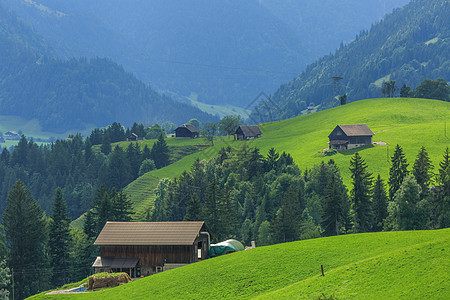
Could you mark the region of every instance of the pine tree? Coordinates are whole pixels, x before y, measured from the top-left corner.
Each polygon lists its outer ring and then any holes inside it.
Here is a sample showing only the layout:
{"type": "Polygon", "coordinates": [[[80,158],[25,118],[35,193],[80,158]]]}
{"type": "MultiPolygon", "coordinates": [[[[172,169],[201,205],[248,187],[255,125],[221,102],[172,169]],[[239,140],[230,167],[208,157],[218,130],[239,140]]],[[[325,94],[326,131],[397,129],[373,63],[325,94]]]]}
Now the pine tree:
{"type": "Polygon", "coordinates": [[[132,203],[130,199],[128,199],[127,195],[121,189],[118,193],[117,191],[116,193],[114,189],[111,191],[112,203],[112,207],[111,215],[109,219],[110,221],[114,221],[127,222],[131,221],[131,217],[133,213],[132,203]]]}
{"type": "Polygon", "coordinates": [[[279,154],[274,148],[270,148],[272,149],[269,149],[267,156],[265,160],[266,171],[268,172],[271,170],[277,170],[277,163],[279,158],[279,154]]]}
{"type": "Polygon", "coordinates": [[[151,158],[155,163],[156,167],[159,169],[168,165],[169,163],[169,149],[163,135],[161,134],[158,139],[158,140],[153,146],[151,152],[151,158]]]}
{"type": "Polygon", "coordinates": [[[113,187],[117,189],[120,189],[124,187],[131,181],[130,166],[125,153],[120,146],[116,146],[113,151],[110,155],[107,169],[108,179],[107,183],[109,187],[113,187]]]}
{"type": "Polygon", "coordinates": [[[184,217],[184,221],[197,221],[201,220],[201,205],[199,197],[197,193],[194,193],[189,200],[187,205],[186,212],[186,213],[184,217]]]}
{"type": "Polygon", "coordinates": [[[414,164],[412,172],[417,182],[421,188],[421,199],[425,199],[428,194],[430,183],[434,175],[432,172],[433,167],[430,159],[429,158],[428,154],[423,146],[418,154],[414,164]]]}
{"type": "Polygon", "coordinates": [[[205,193],[205,200],[203,210],[203,215],[205,222],[213,235],[218,239],[218,235],[220,234],[219,211],[220,191],[217,185],[216,178],[213,179],[208,186],[205,193]]]}
{"type": "Polygon", "coordinates": [[[54,201],[52,209],[52,212],[49,229],[49,250],[50,262],[53,272],[52,284],[55,286],[60,286],[68,282],[67,280],[68,272],[69,249],[70,239],[70,228],[69,230],[70,220],[67,214],[65,201],[63,199],[62,191],[59,187],[55,193],[54,201]]]}
{"type": "Polygon", "coordinates": [[[342,187],[342,183],[340,178],[337,173],[332,172],[329,179],[327,188],[326,186],[322,207],[323,215],[321,224],[324,231],[324,236],[339,235],[341,226],[345,225],[345,221],[348,214],[348,206],[345,202],[347,201],[346,195],[346,191],[342,187]]]}
{"type": "Polygon", "coordinates": [[[367,171],[367,166],[363,158],[362,158],[357,151],[350,161],[350,168],[353,187],[351,191],[351,198],[354,215],[354,233],[370,231],[373,223],[373,215],[371,199],[372,174],[367,171]]]}
{"type": "Polygon", "coordinates": [[[88,210],[85,215],[85,218],[83,227],[83,231],[89,239],[93,239],[95,238],[97,234],[96,229],[96,225],[93,212],[91,211],[93,210],[88,210]]]}
{"type": "Polygon", "coordinates": [[[389,181],[389,199],[392,201],[396,192],[400,187],[404,179],[408,175],[408,171],[407,169],[408,165],[405,156],[401,147],[397,144],[393,155],[391,159],[391,166],[389,174],[390,174],[389,181]]]}
{"type": "Polygon", "coordinates": [[[111,145],[111,141],[109,133],[105,132],[104,136],[103,134],[102,144],[100,148],[102,153],[106,155],[107,155],[111,152],[112,148],[111,145]]]}
{"type": "Polygon", "coordinates": [[[290,186],[283,197],[281,206],[277,213],[275,218],[272,223],[271,237],[275,243],[295,241],[299,238],[300,220],[301,215],[300,208],[300,204],[297,196],[292,186],[290,186]]]}
{"type": "Polygon", "coordinates": [[[8,262],[8,266],[14,270],[15,294],[15,298],[22,299],[48,288],[49,272],[41,271],[46,269],[49,264],[45,255],[45,247],[47,239],[47,226],[41,209],[31,195],[29,190],[21,181],[17,181],[9,192],[7,199],[7,205],[4,211],[2,221],[9,249],[8,262]]]}
{"type": "Polygon", "coordinates": [[[388,215],[387,210],[388,199],[385,190],[384,183],[379,174],[374,184],[373,189],[372,200],[374,212],[374,222],[373,231],[381,231],[384,225],[384,221],[388,215]]]}

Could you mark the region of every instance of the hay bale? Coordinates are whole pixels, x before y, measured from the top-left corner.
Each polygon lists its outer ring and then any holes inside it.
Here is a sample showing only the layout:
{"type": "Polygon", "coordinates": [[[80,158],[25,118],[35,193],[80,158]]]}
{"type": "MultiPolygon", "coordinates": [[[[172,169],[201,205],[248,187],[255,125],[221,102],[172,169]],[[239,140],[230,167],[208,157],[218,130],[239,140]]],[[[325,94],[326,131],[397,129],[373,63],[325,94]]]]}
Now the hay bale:
{"type": "Polygon", "coordinates": [[[115,287],[119,285],[127,283],[131,281],[131,279],[128,274],[124,273],[115,273],[111,274],[103,273],[98,273],[100,274],[95,274],[89,277],[87,290],[99,289],[102,288],[115,287]]]}

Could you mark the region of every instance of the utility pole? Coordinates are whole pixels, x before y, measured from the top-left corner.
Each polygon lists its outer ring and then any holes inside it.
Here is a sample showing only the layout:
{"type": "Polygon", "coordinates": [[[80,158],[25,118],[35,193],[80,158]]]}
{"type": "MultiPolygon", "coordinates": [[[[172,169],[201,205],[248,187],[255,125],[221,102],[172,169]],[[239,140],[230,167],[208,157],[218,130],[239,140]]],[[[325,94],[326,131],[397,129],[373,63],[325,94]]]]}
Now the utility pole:
{"type": "MultiPolygon", "coordinates": [[[[329,77],[334,80],[334,100],[335,98],[340,96],[340,80],[341,80],[344,78],[338,75],[334,75],[336,76],[329,77]]],[[[339,100],[338,97],[337,99],[339,100]]]]}

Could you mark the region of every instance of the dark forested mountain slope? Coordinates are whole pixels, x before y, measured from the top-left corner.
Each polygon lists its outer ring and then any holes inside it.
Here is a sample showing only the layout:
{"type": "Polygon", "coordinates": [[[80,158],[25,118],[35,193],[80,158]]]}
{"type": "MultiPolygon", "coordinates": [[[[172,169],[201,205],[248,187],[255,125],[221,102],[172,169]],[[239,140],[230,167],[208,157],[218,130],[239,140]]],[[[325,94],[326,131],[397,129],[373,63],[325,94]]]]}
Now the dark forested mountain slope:
{"type": "Polygon", "coordinates": [[[373,0],[367,1],[351,0],[326,2],[311,0],[294,1],[276,0],[250,0],[246,1],[212,0],[185,1],[181,0],[137,0],[123,1],[99,0],[95,1],[81,0],[33,0],[34,6],[25,0],[2,0],[37,30],[63,57],[78,56],[94,57],[101,56],[109,57],[118,62],[141,79],[160,90],[174,92],[186,97],[193,93],[198,94],[198,100],[208,103],[233,104],[246,107],[261,90],[268,94],[277,89],[279,85],[291,79],[321,55],[335,49],[341,40],[350,40],[362,28],[366,28],[388,11],[407,2],[409,0],[373,0]]]}
{"type": "Polygon", "coordinates": [[[181,104],[159,94],[127,72],[120,66],[108,59],[72,59],[65,61],[54,59],[44,42],[12,13],[5,11],[0,5],[0,54],[3,59],[0,60],[0,111],[2,115],[13,115],[31,119],[38,119],[44,130],[51,132],[63,132],[69,130],[83,129],[86,125],[105,126],[116,121],[130,126],[133,122],[143,122],[152,123],[170,121],[179,124],[194,117],[204,121],[212,121],[214,117],[186,104],[181,104]]]}
{"type": "MultiPolygon", "coordinates": [[[[341,94],[347,93],[349,101],[381,96],[380,87],[384,81],[395,80],[398,88],[405,83],[414,88],[425,78],[450,80],[450,2],[445,0],[416,0],[401,9],[397,9],[367,31],[360,32],[356,40],[346,45],[342,45],[335,53],[325,56],[309,66],[297,78],[286,84],[281,86],[272,99],[279,109],[274,110],[271,116],[275,119],[283,119],[298,115],[311,103],[322,105],[321,109],[338,105],[333,98],[333,82],[331,76],[339,75],[344,78],[341,82],[341,94]]],[[[252,114],[257,114],[256,109],[252,114]]]]}
{"type": "Polygon", "coordinates": [[[394,8],[398,8],[403,6],[410,2],[410,0],[366,0],[362,1],[354,0],[323,0],[319,1],[313,0],[259,0],[260,3],[276,16],[283,21],[299,35],[303,43],[304,50],[312,55],[314,60],[335,50],[341,42],[349,42],[353,40],[358,32],[364,29],[368,29],[375,22],[381,20],[384,15],[391,12],[394,8]]]}

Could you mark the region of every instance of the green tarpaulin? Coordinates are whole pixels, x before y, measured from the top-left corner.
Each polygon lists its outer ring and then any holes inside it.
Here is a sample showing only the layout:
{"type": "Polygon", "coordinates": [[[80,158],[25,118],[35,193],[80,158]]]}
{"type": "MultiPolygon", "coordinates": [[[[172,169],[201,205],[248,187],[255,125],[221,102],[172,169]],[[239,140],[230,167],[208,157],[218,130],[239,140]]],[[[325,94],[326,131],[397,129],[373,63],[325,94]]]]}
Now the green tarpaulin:
{"type": "Polygon", "coordinates": [[[230,253],[244,250],[244,246],[239,241],[232,239],[231,239],[215,244],[211,244],[209,252],[209,257],[213,257],[230,253]]]}

